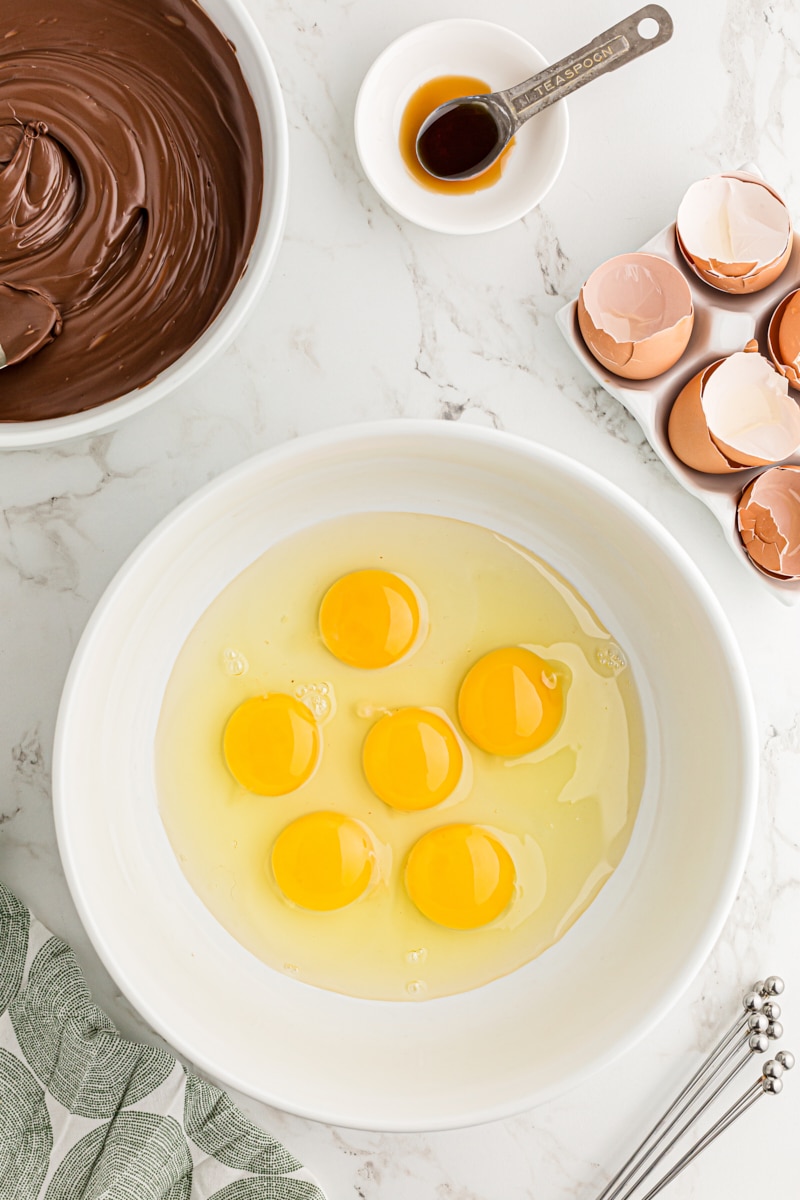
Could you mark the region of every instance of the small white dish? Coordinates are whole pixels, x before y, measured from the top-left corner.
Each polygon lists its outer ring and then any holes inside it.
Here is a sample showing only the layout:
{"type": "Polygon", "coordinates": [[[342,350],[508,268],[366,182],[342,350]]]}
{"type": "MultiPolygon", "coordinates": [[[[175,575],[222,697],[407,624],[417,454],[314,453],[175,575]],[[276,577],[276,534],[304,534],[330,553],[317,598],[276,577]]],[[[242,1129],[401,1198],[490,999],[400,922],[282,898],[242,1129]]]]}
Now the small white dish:
{"type": "Polygon", "coordinates": [[[494,231],[518,220],[543,200],[560,172],[568,145],[568,117],[565,101],[553,105],[520,130],[498,183],[474,193],[449,195],[427,189],[414,179],[403,162],[399,147],[400,121],[410,97],[426,82],[442,75],[463,75],[481,78],[495,91],[520,82],[547,66],[547,59],[519,34],[487,21],[457,18],[434,22],[413,29],[388,46],[370,68],[360,88],[355,110],[355,141],[364,172],[379,195],[400,215],[430,231],[456,234],[478,234],[494,231]]]}
{"type": "Polygon", "coordinates": [[[245,271],[214,321],[180,358],[144,386],[86,411],[49,419],[0,423],[0,450],[46,446],[117,427],[123,420],[162,399],[211,363],[233,339],[266,287],[281,244],[287,211],[289,169],[287,124],[281,88],[269,51],[243,0],[202,0],[202,8],[235,47],[238,60],[255,104],[261,128],[264,165],[263,196],[259,222],[245,271]]]}
{"type": "Polygon", "coordinates": [[[53,768],[55,822],[65,874],[81,919],[109,972],[140,1014],[184,1055],[218,1080],[277,1107],[329,1123],[381,1130],[422,1131],[481,1123],[519,1112],[567,1090],[633,1045],[668,1011],[694,977],[719,936],[744,869],[757,800],[758,743],[752,700],[741,656],[721,606],[684,550],[649,514],[618,488],[573,460],[517,437],[448,422],[398,421],[339,428],[288,443],[239,465],[186,501],[146,539],[113,581],[89,623],[69,672],[59,712],[53,768]],[[357,511],[411,511],[453,517],[485,525],[539,553],[576,586],[608,628],[618,630],[637,682],[645,717],[648,765],[645,790],[633,837],[621,865],[586,912],[557,944],[518,971],[474,991],[420,1003],[361,1000],[311,986],[270,969],[233,939],[199,899],[180,868],[160,819],[154,775],[154,739],[165,687],[176,657],[200,614],[228,583],[273,543],[310,524],[357,511]],[[556,996],[561,1037],[546,1034],[540,1015],[552,1011],[556,996]]]}

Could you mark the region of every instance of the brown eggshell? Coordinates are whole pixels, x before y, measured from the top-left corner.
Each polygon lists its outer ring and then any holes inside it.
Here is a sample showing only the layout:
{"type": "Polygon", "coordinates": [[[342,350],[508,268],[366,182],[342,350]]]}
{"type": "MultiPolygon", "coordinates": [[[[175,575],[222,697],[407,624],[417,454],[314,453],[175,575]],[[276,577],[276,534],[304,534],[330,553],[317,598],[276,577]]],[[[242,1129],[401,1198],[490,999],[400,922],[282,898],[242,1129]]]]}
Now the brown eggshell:
{"type": "Polygon", "coordinates": [[[692,332],[694,316],[691,294],[684,278],[670,262],[655,255],[638,253],[618,256],[600,265],[589,278],[579,294],[577,305],[578,324],[587,347],[595,359],[611,372],[624,378],[640,380],[654,378],[670,368],[683,354],[692,332]],[[620,341],[602,325],[602,305],[598,298],[598,279],[613,287],[615,314],[635,315],[630,309],[629,294],[619,272],[630,266],[643,267],[652,272],[669,297],[669,324],[643,337],[620,341]]]}
{"type": "MultiPolygon", "coordinates": [[[[782,448],[783,452],[766,457],[745,451],[742,447],[729,444],[716,432],[709,430],[710,436],[722,454],[731,462],[745,467],[768,466],[780,461],[796,451],[800,440],[800,422],[796,403],[789,400],[787,388],[785,396],[791,415],[784,413],[783,429],[788,433],[790,424],[794,426],[794,437],[782,448]]],[[[758,353],[758,343],[753,339],[744,346],[744,353],[754,354],[753,365],[757,362],[766,367],[768,376],[774,368],[768,359],[758,353]]],[[[707,408],[704,404],[704,411],[708,420],[707,408]]],[[[731,355],[728,359],[735,359],[736,355],[731,355]]],[[[775,371],[775,376],[780,376],[780,372],[775,371]]]]}
{"type": "Polygon", "coordinates": [[[668,439],[675,454],[682,462],[696,470],[712,474],[727,474],[745,469],[743,465],[731,461],[721,452],[709,431],[702,405],[702,392],[705,382],[725,360],[720,359],[698,372],[683,388],[676,399],[671,410],[668,423],[668,439]]]}
{"type": "Polygon", "coordinates": [[[767,288],[780,276],[787,264],[791,254],[793,234],[790,234],[786,249],[781,257],[759,270],[755,270],[756,264],[723,264],[713,260],[707,261],[691,256],[684,246],[680,236],[676,234],[678,245],[691,267],[702,280],[718,290],[733,294],[751,294],[767,288]]]}
{"type": "Polygon", "coordinates": [[[800,390],[800,288],[786,296],[777,307],[770,320],[767,336],[769,353],[777,370],[786,377],[792,387],[800,390]]]}
{"type": "Polygon", "coordinates": [[[773,465],[776,460],[772,458],[766,458],[762,456],[750,455],[738,449],[727,444],[723,439],[710,434],[713,441],[725,458],[730,462],[735,465],[736,469],[752,467],[768,466],[773,465]]]}
{"type": "Polygon", "coordinates": [[[764,573],[773,577],[786,580],[800,579],[800,467],[791,465],[773,467],[756,477],[745,489],[737,507],[738,528],[744,546],[753,564],[764,573]]]}
{"type": "MultiPolygon", "coordinates": [[[[784,270],[790,258],[793,240],[793,231],[789,220],[787,242],[781,254],[776,256],[771,262],[760,265],[754,261],[733,263],[722,262],[712,257],[706,258],[688,249],[676,221],[676,239],[679,249],[693,271],[705,282],[716,289],[734,294],[749,294],[760,291],[772,284],[784,270]]],[[[720,178],[736,179],[743,182],[756,184],[764,188],[785,207],[785,203],[779,193],[760,178],[740,172],[721,173],[720,178]]]]}
{"type": "Polygon", "coordinates": [[[622,375],[625,367],[633,354],[633,342],[620,343],[595,325],[587,312],[582,289],[577,300],[577,312],[579,327],[585,342],[592,354],[601,364],[614,373],[622,375]]]}
{"type": "Polygon", "coordinates": [[[800,407],[788,396],[788,385],[765,356],[759,355],[756,340],[750,340],[744,349],[712,364],[689,381],[676,400],[669,418],[668,434],[673,450],[680,459],[695,469],[715,474],[722,474],[754,466],[767,466],[784,460],[800,448],[800,407]],[[719,378],[713,378],[715,371],[720,371],[719,378]]]}

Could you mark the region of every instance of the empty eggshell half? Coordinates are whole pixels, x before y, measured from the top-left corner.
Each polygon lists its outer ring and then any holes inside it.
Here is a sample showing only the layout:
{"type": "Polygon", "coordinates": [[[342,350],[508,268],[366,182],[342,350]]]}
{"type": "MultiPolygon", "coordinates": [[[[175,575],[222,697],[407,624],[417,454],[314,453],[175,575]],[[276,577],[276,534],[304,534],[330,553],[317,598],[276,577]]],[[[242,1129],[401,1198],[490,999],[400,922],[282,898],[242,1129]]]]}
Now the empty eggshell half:
{"type": "Polygon", "coordinates": [[[773,467],[756,477],[745,489],[738,504],[738,527],[743,544],[752,562],[764,573],[780,579],[800,579],[800,467],[791,465],[773,467]]]}
{"type": "Polygon", "coordinates": [[[800,445],[800,408],[788,393],[788,383],[757,350],[756,342],[749,342],[747,348],[709,365],[690,380],[678,395],[669,416],[668,437],[675,455],[689,466],[705,473],[724,474],[754,466],[768,465],[788,458],[800,445]]]}
{"type": "Polygon", "coordinates": [[[676,233],[678,246],[692,269],[707,283],[716,289],[739,294],[759,291],[774,282],[787,264],[792,247],[792,225],[787,208],[781,197],[762,180],[740,173],[715,175],[696,182],[686,192],[677,212],[676,233]]]}
{"type": "Polygon", "coordinates": [[[630,252],[605,261],[589,277],[580,292],[577,305],[578,323],[585,342],[592,355],[612,373],[631,379],[649,379],[661,374],[678,361],[687,346],[692,330],[694,315],[691,291],[685,278],[672,263],[655,255],[630,252]]]}
{"type": "Polygon", "coordinates": [[[800,290],[796,290],[784,298],[775,310],[769,324],[767,339],[770,355],[778,371],[787,378],[791,385],[800,391],[800,290]]]}

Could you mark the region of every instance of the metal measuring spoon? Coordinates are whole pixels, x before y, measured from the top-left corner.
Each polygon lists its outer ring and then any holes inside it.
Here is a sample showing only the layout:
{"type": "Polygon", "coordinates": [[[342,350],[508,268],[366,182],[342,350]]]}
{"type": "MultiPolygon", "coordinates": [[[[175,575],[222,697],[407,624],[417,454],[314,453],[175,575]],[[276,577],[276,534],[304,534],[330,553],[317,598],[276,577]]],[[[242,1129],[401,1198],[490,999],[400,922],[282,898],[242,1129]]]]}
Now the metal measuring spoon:
{"type": "Polygon", "coordinates": [[[470,179],[484,172],[493,164],[522,125],[533,116],[582,86],[663,44],[672,37],[673,23],[666,9],[650,3],[601,34],[588,44],[530,78],[510,88],[489,94],[460,97],[439,106],[423,122],[416,139],[417,158],[424,169],[435,178],[452,181],[470,179]],[[650,38],[640,33],[639,27],[648,20],[657,22],[657,30],[650,38]]]}

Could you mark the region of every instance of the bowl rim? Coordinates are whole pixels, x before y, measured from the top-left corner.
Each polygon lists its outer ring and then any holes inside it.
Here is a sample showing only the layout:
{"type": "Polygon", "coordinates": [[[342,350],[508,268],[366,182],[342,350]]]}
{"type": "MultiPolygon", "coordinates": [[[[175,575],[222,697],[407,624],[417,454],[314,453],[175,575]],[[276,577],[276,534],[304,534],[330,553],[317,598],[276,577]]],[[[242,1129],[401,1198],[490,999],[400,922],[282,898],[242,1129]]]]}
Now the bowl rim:
{"type": "Polygon", "coordinates": [[[365,1131],[421,1133],[472,1127],[519,1114],[579,1086],[631,1050],[664,1019],[692,983],[712,951],[733,906],[749,853],[758,805],[758,728],[752,691],[739,646],[719,599],[686,550],[645,508],[609,479],[565,454],[517,434],[433,420],[401,418],[339,426],[297,438],[250,457],[201,487],[163,518],[126,559],[97,602],[73,655],[61,696],[55,729],[52,773],[54,818],[58,849],[69,890],[86,933],[106,970],[145,1021],[183,1057],[226,1086],[286,1112],[328,1124],[365,1131]],[[679,572],[715,628],[733,683],[733,699],[740,723],[742,764],[739,819],[723,882],[705,916],[702,933],[658,1001],[629,1023],[623,1036],[564,1079],[540,1086],[521,1102],[519,1098],[487,1104],[484,1108],[419,1121],[377,1116],[370,1108],[344,1114],[319,1105],[289,1102],[266,1086],[257,1088],[209,1056],[175,1025],[170,1025],[140,992],[136,980],[129,977],[86,901],[64,804],[64,761],[67,756],[65,734],[86,657],[90,654],[95,633],[142,560],[194,507],[238,480],[301,455],[326,452],[359,439],[378,437],[390,442],[399,434],[446,440],[453,437],[503,447],[528,458],[531,464],[548,463],[579,484],[585,484],[629,513],[679,572]]]}
{"type": "MultiPolygon", "coordinates": [[[[289,143],[288,124],[280,82],[265,40],[243,0],[216,0],[229,8],[246,33],[246,40],[256,59],[261,82],[269,95],[272,145],[269,160],[264,162],[264,187],[261,212],[253,244],[241,274],[223,307],[208,327],[177,360],[149,383],[95,407],[59,417],[30,421],[0,422],[0,451],[49,446],[112,429],[127,418],[149,407],[183,385],[221,353],[232,341],[250,315],[268,280],[279,252],[287,217],[289,186],[289,143]],[[255,245],[261,235],[262,245],[255,245]]],[[[266,132],[264,115],[259,112],[263,146],[266,132]]],[[[217,21],[198,0],[206,15],[217,25],[217,21]]],[[[244,78],[252,95],[250,79],[244,78]]]]}
{"type": "Polygon", "coordinates": [[[364,116],[370,89],[380,77],[387,64],[408,45],[413,45],[426,37],[444,37],[456,26],[474,29],[477,36],[491,30],[492,36],[504,38],[508,43],[532,53],[542,63],[538,69],[544,70],[548,61],[545,55],[523,35],[505,25],[481,18],[465,17],[449,17],[417,25],[399,35],[378,54],[366,72],[359,86],[353,117],[354,138],[359,162],[368,181],[382,201],[405,220],[432,232],[463,236],[492,233],[515,223],[541,204],[561,174],[569,147],[569,113],[566,100],[559,101],[552,109],[552,118],[560,123],[560,146],[558,157],[533,200],[520,205],[511,213],[505,213],[494,218],[477,221],[470,227],[456,228],[445,218],[436,216],[437,200],[431,200],[431,216],[424,216],[407,205],[392,198],[376,175],[371,163],[371,152],[364,142],[367,120],[364,116]]]}

